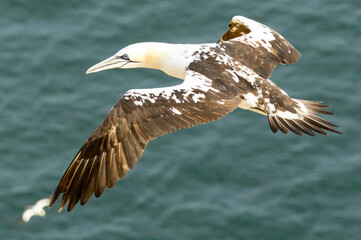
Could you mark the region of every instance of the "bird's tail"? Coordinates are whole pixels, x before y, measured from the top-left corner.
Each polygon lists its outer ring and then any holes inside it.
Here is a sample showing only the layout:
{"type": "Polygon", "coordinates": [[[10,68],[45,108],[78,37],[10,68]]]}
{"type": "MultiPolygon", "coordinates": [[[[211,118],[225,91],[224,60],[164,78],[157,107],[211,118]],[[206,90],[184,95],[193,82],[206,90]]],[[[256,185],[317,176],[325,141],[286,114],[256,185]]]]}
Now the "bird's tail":
{"type": "Polygon", "coordinates": [[[330,106],[322,105],[322,101],[313,101],[294,99],[288,97],[287,102],[279,102],[270,106],[268,110],[268,119],[271,130],[275,133],[279,130],[284,133],[287,134],[289,130],[298,135],[302,135],[302,133],[312,136],[314,136],[316,132],[321,134],[328,135],[324,130],[330,131],[335,133],[342,134],[340,131],[336,130],[338,126],[329,122],[318,116],[320,114],[324,114],[331,115],[334,113],[324,110],[330,106]]]}

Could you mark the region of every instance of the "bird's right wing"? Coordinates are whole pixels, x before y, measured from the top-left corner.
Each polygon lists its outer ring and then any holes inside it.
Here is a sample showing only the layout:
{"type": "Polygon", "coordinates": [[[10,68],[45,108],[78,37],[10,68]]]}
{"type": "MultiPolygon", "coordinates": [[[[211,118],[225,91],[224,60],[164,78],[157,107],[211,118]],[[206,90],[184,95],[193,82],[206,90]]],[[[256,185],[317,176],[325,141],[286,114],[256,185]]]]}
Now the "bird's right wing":
{"type": "Polygon", "coordinates": [[[218,42],[225,47],[226,50],[229,49],[229,54],[236,60],[250,68],[255,72],[265,78],[269,78],[273,70],[277,64],[284,64],[286,63],[293,64],[300,58],[301,54],[284,38],[278,33],[272,29],[260,23],[242,16],[234,16],[229,24],[229,28],[227,31],[218,42]]]}
{"type": "Polygon", "coordinates": [[[63,176],[51,200],[50,207],[63,192],[63,196],[59,211],[69,202],[68,211],[72,209],[80,199],[83,206],[86,202],[94,192],[96,197],[100,196],[106,187],[112,188],[117,180],[124,177],[129,169],[133,168],[145,149],[148,141],[176,130],[212,121],[220,118],[237,108],[240,101],[237,92],[228,92],[203,75],[188,69],[185,80],[182,84],[172,87],[149,89],[129,90],[110,111],[103,122],[91,135],[80,149],[63,176]]]}

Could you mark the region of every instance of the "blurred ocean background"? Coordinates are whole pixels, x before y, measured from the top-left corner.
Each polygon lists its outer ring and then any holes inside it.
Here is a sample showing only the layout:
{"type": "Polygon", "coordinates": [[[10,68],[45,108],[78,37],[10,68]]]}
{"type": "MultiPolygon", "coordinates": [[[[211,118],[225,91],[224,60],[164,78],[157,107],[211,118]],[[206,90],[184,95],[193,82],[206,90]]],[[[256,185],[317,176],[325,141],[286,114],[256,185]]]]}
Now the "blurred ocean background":
{"type": "Polygon", "coordinates": [[[361,78],[361,0],[308,0],[302,1],[280,0],[165,1],[127,0],[81,1],[1,0],[0,8],[0,239],[180,239],[246,239],[269,240],[295,239],[354,240],[361,239],[361,78]],[[175,43],[201,43],[217,41],[227,29],[229,21],[235,15],[243,15],[263,23],[279,32],[302,53],[302,57],[295,65],[279,66],[273,73],[271,79],[293,97],[312,100],[324,100],[336,114],[326,119],[341,126],[344,135],[319,136],[315,137],[277,134],[271,132],[266,118],[250,111],[238,110],[218,121],[173,133],[151,142],[135,168],[111,190],[107,189],[99,199],[92,197],[84,207],[79,205],[70,213],[57,213],[58,201],[45,217],[34,217],[26,224],[14,226],[26,206],[52,194],[65,170],[84,141],[98,125],[115,102],[129,89],[167,86],[181,83],[159,71],[143,69],[127,70],[111,70],[85,76],[85,71],[94,64],[110,56],[126,45],[137,42],[156,41],[175,43]]]}

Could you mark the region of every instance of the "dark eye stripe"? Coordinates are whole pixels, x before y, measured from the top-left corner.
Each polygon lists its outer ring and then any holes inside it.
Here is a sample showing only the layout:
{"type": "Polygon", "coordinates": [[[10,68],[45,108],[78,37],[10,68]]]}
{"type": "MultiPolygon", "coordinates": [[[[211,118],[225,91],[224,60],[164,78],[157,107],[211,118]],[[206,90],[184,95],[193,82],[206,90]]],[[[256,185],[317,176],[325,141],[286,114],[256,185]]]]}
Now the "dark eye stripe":
{"type": "Polygon", "coordinates": [[[121,56],[116,56],[115,58],[117,59],[130,60],[128,55],[126,54],[125,54],[121,56]]]}

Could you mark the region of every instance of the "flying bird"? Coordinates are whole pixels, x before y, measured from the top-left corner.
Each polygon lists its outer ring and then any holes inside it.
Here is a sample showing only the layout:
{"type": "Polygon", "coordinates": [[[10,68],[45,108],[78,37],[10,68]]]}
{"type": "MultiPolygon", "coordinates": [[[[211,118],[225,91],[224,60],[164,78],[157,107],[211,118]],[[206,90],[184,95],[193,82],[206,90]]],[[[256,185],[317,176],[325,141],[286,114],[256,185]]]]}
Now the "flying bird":
{"type": "Polygon", "coordinates": [[[340,134],[335,128],[337,126],[321,118],[317,114],[333,114],[325,109],[321,101],[311,101],[295,99],[289,96],[269,79],[274,68],[279,64],[293,64],[302,56],[288,41],[275,31],[264,25],[242,16],[234,16],[230,22],[228,30],[217,43],[199,44],[173,44],[153,42],[136,43],[125,47],[109,58],[89,68],[87,74],[114,68],[148,68],[161,70],[170,76],[184,80],[181,84],[169,87],[129,90],[112,108],[101,125],[93,132],[80,149],[69,166],[56,189],[49,206],[53,205],[59,195],[63,194],[59,210],[60,212],[68,202],[68,211],[72,210],[79,200],[83,206],[94,192],[98,198],[106,187],[112,188],[119,179],[124,177],[128,171],[134,167],[149,141],[168,133],[219,119],[238,108],[246,109],[267,116],[271,130],[275,133],[279,130],[286,134],[290,131],[298,135],[306,134],[314,136],[315,132],[327,135],[325,130],[340,134]]]}
{"type": "Polygon", "coordinates": [[[48,198],[41,199],[37,201],[34,205],[31,205],[27,206],[26,210],[23,212],[21,218],[18,219],[14,224],[17,226],[21,224],[29,222],[32,217],[35,216],[39,216],[44,217],[46,214],[44,208],[48,206],[50,202],[50,197],[46,197],[48,198]]]}

